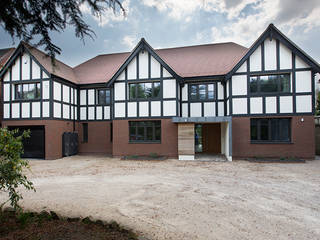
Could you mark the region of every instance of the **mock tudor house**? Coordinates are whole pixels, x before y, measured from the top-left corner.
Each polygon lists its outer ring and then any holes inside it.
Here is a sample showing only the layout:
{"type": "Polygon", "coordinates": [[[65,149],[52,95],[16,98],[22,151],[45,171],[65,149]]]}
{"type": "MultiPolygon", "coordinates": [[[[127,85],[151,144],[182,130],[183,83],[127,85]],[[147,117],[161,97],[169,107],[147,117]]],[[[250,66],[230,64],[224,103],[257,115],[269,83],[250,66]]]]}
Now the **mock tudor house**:
{"type": "Polygon", "coordinates": [[[27,150],[30,157],[53,159],[62,157],[62,133],[67,132],[78,132],[79,153],[103,153],[115,156],[156,154],[177,157],[181,160],[192,160],[199,154],[222,154],[229,160],[250,157],[287,157],[314,158],[315,152],[314,127],[315,95],[315,74],[320,72],[320,66],[276,28],[272,23],[249,49],[232,42],[154,50],[143,38],[131,52],[100,55],[72,68],[57,60],[53,67],[49,57],[39,50],[25,43],[21,42],[0,73],[3,86],[3,126],[10,128],[31,129],[31,137],[27,150]]]}

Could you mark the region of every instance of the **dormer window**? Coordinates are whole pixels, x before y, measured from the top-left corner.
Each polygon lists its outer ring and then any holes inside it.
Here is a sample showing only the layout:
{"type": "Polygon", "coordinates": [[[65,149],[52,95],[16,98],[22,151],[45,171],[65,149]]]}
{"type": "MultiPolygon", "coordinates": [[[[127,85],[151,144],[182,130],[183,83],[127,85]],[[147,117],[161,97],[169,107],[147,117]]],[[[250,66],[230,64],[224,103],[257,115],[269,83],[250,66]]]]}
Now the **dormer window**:
{"type": "Polygon", "coordinates": [[[193,101],[201,101],[212,100],[215,98],[214,89],[214,84],[191,84],[190,87],[189,92],[190,100],[193,101]]]}
{"type": "Polygon", "coordinates": [[[26,84],[16,84],[15,87],[15,100],[29,100],[40,99],[41,96],[40,93],[41,86],[40,88],[40,83],[30,83],[26,84]]]}
{"type": "Polygon", "coordinates": [[[129,86],[129,94],[130,100],[149,99],[156,99],[160,97],[160,82],[145,82],[143,83],[130,83],[129,86]]]}

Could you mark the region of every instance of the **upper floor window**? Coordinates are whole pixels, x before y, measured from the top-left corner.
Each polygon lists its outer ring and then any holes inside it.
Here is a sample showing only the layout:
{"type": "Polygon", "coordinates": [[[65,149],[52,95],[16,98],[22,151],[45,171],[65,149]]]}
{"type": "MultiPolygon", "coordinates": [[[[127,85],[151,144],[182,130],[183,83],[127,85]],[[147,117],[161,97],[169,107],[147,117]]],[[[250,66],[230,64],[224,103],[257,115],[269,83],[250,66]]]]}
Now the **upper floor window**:
{"type": "Polygon", "coordinates": [[[129,141],[132,142],[160,142],[161,138],[161,121],[130,121],[129,124],[129,141]]]}
{"type": "Polygon", "coordinates": [[[97,92],[97,99],[98,105],[109,105],[111,100],[109,99],[111,99],[110,94],[110,90],[108,89],[98,89],[97,92]]]}
{"type": "Polygon", "coordinates": [[[189,91],[190,100],[195,101],[199,100],[203,101],[208,100],[213,100],[215,96],[214,91],[214,84],[191,84],[190,87],[190,93],[189,91]]]}
{"type": "Polygon", "coordinates": [[[276,92],[286,93],[290,92],[290,74],[280,74],[278,75],[271,75],[251,76],[250,79],[250,92],[253,93],[278,93],[276,92]]]}
{"type": "Polygon", "coordinates": [[[145,83],[131,83],[129,84],[129,88],[130,100],[142,99],[159,98],[160,96],[160,82],[147,82],[145,83]]]}
{"type": "Polygon", "coordinates": [[[41,87],[40,83],[26,83],[22,84],[15,84],[15,99],[18,100],[28,100],[39,99],[41,96],[40,91],[41,87]]]}

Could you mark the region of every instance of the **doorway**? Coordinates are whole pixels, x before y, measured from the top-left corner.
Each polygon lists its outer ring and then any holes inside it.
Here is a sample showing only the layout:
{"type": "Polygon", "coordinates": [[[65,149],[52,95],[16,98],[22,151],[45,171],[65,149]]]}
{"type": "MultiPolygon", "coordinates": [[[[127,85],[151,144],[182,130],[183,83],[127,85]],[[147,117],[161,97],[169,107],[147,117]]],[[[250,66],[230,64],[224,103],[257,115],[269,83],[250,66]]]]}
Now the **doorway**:
{"type": "Polygon", "coordinates": [[[195,153],[216,154],[221,154],[221,128],[220,123],[209,123],[207,124],[195,124],[195,153]]]}

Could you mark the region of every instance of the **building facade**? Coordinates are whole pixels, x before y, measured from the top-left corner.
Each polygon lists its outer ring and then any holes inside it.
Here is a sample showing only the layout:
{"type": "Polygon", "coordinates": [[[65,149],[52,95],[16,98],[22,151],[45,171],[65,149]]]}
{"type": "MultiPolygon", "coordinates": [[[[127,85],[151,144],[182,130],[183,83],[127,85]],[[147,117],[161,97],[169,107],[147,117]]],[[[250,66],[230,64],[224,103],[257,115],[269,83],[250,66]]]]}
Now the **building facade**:
{"type": "Polygon", "coordinates": [[[22,42],[1,71],[3,95],[3,126],[11,128],[31,129],[32,140],[27,143],[25,156],[52,159],[62,157],[62,133],[67,132],[79,132],[79,152],[111,154],[115,156],[156,154],[177,157],[182,160],[192,160],[199,154],[223,154],[228,159],[255,157],[284,157],[315,158],[314,122],[313,117],[315,109],[315,74],[320,72],[320,68],[318,64],[271,24],[249,49],[234,43],[226,43],[154,50],[143,38],[130,53],[100,55],[72,68],[57,60],[54,67],[51,63],[51,59],[35,48],[22,42]]]}

